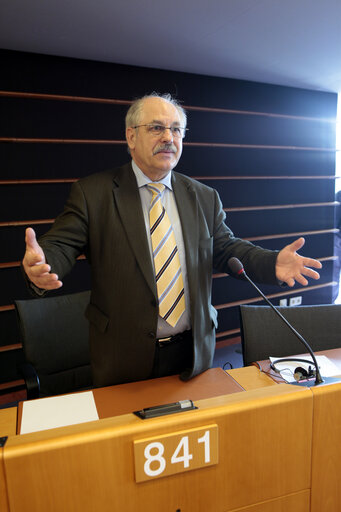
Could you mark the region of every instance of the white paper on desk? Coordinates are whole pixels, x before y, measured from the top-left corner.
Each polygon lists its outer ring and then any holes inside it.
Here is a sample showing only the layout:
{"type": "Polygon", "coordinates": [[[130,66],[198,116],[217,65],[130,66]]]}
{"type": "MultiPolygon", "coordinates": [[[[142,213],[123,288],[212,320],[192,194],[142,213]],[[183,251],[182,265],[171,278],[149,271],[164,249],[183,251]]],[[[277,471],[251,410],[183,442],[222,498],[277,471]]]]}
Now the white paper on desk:
{"type": "MultiPolygon", "coordinates": [[[[289,383],[295,382],[294,374],[296,367],[302,367],[308,371],[309,366],[313,366],[308,362],[312,360],[311,356],[303,355],[297,355],[295,356],[290,356],[293,360],[292,362],[288,361],[281,363],[276,363],[276,367],[285,381],[289,383]],[[307,364],[294,360],[296,358],[303,359],[308,361],[307,364]]],[[[341,372],[339,368],[331,361],[325,356],[315,356],[319,367],[320,371],[322,377],[328,377],[339,376],[341,372]]],[[[269,357],[271,363],[281,358],[275,357],[269,357]]]]}
{"type": "Polygon", "coordinates": [[[22,420],[20,433],[23,434],[76,424],[98,420],[98,415],[92,391],[52,397],[39,399],[23,402],[22,420]]]}

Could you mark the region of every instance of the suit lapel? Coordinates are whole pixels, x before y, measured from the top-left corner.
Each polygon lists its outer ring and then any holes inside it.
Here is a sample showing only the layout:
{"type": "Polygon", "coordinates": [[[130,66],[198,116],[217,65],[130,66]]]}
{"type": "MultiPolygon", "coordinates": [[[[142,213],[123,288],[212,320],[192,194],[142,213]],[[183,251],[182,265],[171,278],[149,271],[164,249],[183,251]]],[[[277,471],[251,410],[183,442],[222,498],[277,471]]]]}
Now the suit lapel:
{"type": "Polygon", "coordinates": [[[119,173],[114,177],[113,190],[113,194],[115,202],[130,244],[140,268],[147,282],[155,297],[157,296],[154,274],[151,260],[143,214],[140,197],[135,176],[129,163],[121,168],[119,173]]]}
{"type": "MultiPolygon", "coordinates": [[[[196,303],[195,298],[197,293],[198,275],[197,276],[198,260],[199,230],[198,223],[198,205],[196,193],[191,184],[184,180],[181,174],[173,172],[172,179],[172,183],[182,228],[184,244],[185,244],[187,276],[188,280],[191,306],[196,303]]],[[[193,310],[191,313],[193,319],[193,310]]]]}

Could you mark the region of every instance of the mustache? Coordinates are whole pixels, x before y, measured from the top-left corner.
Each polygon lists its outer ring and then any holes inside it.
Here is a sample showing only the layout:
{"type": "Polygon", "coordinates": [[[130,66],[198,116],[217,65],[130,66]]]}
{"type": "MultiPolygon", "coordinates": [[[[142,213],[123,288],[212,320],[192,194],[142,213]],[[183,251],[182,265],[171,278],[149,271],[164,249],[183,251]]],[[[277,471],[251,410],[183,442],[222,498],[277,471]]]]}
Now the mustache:
{"type": "Polygon", "coordinates": [[[156,147],[153,152],[153,155],[155,155],[160,152],[165,151],[170,151],[176,154],[177,150],[176,146],[172,143],[168,143],[166,144],[161,144],[157,146],[156,147]]]}

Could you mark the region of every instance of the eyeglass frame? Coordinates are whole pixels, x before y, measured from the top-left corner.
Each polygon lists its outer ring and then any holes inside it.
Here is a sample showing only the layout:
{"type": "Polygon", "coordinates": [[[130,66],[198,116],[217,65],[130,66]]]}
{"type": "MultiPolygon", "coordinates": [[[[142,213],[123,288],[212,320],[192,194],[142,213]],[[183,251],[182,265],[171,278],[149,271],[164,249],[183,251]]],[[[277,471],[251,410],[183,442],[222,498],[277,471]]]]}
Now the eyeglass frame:
{"type": "Polygon", "coordinates": [[[136,129],[140,127],[150,127],[148,128],[154,127],[158,127],[162,128],[162,131],[158,134],[152,133],[151,129],[147,132],[152,135],[157,136],[162,136],[165,131],[165,130],[169,129],[174,137],[180,139],[184,139],[187,131],[189,131],[189,129],[184,127],[178,126],[165,126],[161,124],[157,123],[146,123],[148,124],[144,124],[133,126],[131,128],[136,129]],[[175,133],[172,131],[176,129],[183,130],[181,131],[179,136],[175,133]]]}

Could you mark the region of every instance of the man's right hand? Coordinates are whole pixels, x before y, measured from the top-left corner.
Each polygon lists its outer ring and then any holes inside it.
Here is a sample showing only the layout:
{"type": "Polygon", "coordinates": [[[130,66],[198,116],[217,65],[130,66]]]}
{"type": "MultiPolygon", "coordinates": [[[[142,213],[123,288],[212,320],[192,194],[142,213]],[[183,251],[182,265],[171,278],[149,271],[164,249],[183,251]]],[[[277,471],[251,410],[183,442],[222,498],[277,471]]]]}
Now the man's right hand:
{"type": "Polygon", "coordinates": [[[26,250],[23,261],[23,266],[27,276],[32,283],[39,288],[46,290],[51,290],[60,288],[63,283],[58,278],[57,274],[50,273],[51,267],[46,262],[44,253],[37,241],[35,233],[32,228],[27,228],[25,237],[26,245],[26,250]]]}

